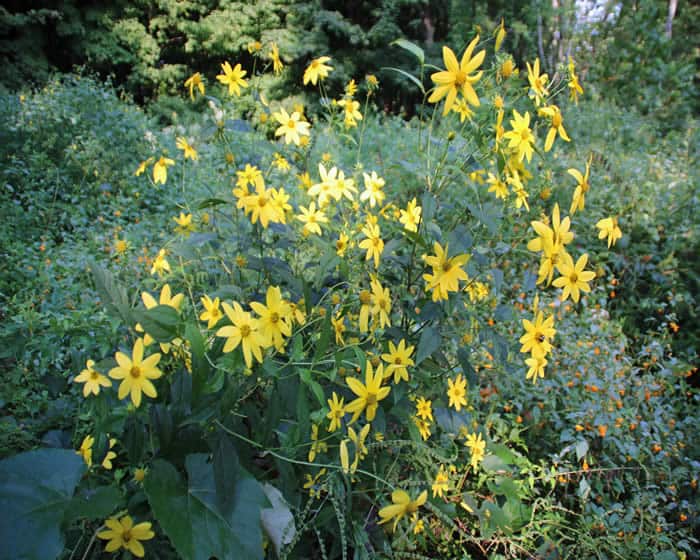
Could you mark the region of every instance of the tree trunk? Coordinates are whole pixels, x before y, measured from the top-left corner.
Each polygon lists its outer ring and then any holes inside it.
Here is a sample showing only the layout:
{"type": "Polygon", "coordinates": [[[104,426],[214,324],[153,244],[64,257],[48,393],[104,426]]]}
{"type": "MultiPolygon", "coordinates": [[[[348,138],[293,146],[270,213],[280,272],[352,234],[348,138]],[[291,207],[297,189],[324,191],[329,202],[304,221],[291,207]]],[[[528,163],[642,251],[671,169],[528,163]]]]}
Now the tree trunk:
{"type": "Polygon", "coordinates": [[[669,39],[672,37],[672,26],[676,11],[678,2],[678,0],[669,0],[668,9],[668,15],[666,23],[666,29],[665,27],[666,34],[669,39]]]}

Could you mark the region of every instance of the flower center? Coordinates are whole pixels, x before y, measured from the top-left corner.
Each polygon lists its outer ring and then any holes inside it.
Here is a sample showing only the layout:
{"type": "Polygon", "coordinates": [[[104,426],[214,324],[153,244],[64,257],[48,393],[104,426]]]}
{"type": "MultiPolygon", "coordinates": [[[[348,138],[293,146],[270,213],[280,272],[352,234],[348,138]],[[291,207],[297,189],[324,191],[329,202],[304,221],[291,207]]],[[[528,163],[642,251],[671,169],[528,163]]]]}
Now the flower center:
{"type": "Polygon", "coordinates": [[[99,374],[98,372],[93,370],[91,373],[91,378],[92,380],[96,380],[99,378],[99,374]]]}
{"type": "Polygon", "coordinates": [[[250,335],[251,330],[249,325],[244,325],[240,327],[240,333],[242,338],[244,338],[250,335]]]}
{"type": "Polygon", "coordinates": [[[266,197],[264,196],[259,196],[258,199],[258,206],[260,207],[264,207],[267,203],[268,201],[266,197]]]}
{"type": "Polygon", "coordinates": [[[366,398],[367,407],[368,406],[369,406],[377,404],[377,395],[373,393],[369,393],[366,398]]]}
{"type": "Polygon", "coordinates": [[[137,366],[132,366],[129,373],[132,378],[136,379],[140,377],[141,375],[141,369],[137,366]]]}
{"type": "Polygon", "coordinates": [[[462,86],[467,80],[467,74],[460,70],[459,71],[455,73],[455,84],[459,86],[462,86]]]}
{"type": "Polygon", "coordinates": [[[555,113],[553,117],[552,122],[553,127],[557,128],[562,125],[562,117],[559,113],[555,113]]]}
{"type": "Polygon", "coordinates": [[[364,290],[363,289],[360,293],[359,298],[362,305],[369,305],[371,301],[371,295],[368,291],[364,290]]]}
{"type": "Polygon", "coordinates": [[[122,536],[123,541],[126,543],[128,543],[132,538],[131,530],[124,530],[122,536]]]}
{"type": "Polygon", "coordinates": [[[276,323],[278,322],[280,318],[278,313],[276,312],[274,312],[270,314],[270,322],[272,323],[276,323]]]}
{"type": "Polygon", "coordinates": [[[578,281],[578,276],[576,272],[574,271],[569,275],[569,279],[572,284],[576,284],[578,281]]]}
{"type": "Polygon", "coordinates": [[[401,365],[403,362],[401,357],[397,356],[394,360],[394,364],[399,365],[401,365]]]}
{"type": "Polygon", "coordinates": [[[294,120],[292,119],[290,119],[287,124],[287,127],[291,129],[295,129],[296,128],[296,124],[294,120]]]}
{"type": "Polygon", "coordinates": [[[443,272],[447,273],[451,270],[452,266],[450,262],[449,261],[446,261],[442,264],[442,268],[443,272]]]}
{"type": "Polygon", "coordinates": [[[521,137],[522,141],[528,141],[530,133],[529,129],[527,128],[526,128],[521,131],[521,137]]]}

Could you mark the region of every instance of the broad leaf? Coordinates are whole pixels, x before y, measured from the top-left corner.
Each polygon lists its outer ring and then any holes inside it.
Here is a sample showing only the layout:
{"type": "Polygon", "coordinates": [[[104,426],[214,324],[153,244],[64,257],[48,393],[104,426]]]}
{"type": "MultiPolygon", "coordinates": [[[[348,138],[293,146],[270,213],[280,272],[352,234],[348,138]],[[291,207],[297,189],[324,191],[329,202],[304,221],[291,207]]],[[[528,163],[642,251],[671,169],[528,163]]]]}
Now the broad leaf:
{"type": "Polygon", "coordinates": [[[2,544],[0,558],[16,560],[42,560],[58,557],[64,546],[64,539],[60,529],[64,514],[71,501],[76,487],[86,468],[82,458],[72,450],[58,449],[40,449],[13,456],[0,462],[0,540],[2,544]]]}
{"type": "Polygon", "coordinates": [[[241,468],[236,485],[230,514],[223,513],[218,504],[221,498],[217,498],[213,464],[207,462],[206,454],[194,454],[186,457],[188,481],[184,481],[173,465],[161,460],[155,461],[144,483],[144,487],[150,504],[156,518],[180,556],[186,560],[208,560],[212,557],[222,560],[263,559],[262,537],[260,510],[266,503],[266,498],[258,482],[241,468]]]}

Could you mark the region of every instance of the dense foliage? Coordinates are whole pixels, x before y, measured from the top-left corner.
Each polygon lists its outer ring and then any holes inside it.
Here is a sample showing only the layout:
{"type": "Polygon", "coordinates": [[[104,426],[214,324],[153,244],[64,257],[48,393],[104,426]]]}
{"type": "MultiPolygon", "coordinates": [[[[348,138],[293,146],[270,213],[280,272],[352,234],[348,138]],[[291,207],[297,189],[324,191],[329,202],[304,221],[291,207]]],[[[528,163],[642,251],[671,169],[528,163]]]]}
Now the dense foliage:
{"type": "Polygon", "coordinates": [[[590,96],[573,63],[552,68],[550,80],[533,56],[515,72],[504,46],[515,40],[502,26],[478,38],[465,29],[454,63],[445,49],[431,69],[427,52],[408,41],[384,48],[406,53],[406,66],[388,72],[419,100],[415,118],[407,121],[373,109],[384,85],[335,53],[332,43],[296,62],[274,58],[273,40],[284,54],[280,29],[246,55],[188,77],[193,111],[169,116],[174,124],[162,130],[136,106],[87,77],[58,77],[39,90],[1,96],[2,186],[1,364],[7,371],[1,393],[0,498],[6,513],[0,524],[3,558],[102,557],[103,551],[168,558],[367,558],[696,557],[698,444],[694,439],[698,393],[692,386],[697,338],[697,217],[697,129],[694,122],[663,135],[655,121],[590,96]],[[285,102],[267,101],[268,84],[279,74],[297,90],[285,102]],[[301,83],[317,112],[299,104],[301,83]]]}

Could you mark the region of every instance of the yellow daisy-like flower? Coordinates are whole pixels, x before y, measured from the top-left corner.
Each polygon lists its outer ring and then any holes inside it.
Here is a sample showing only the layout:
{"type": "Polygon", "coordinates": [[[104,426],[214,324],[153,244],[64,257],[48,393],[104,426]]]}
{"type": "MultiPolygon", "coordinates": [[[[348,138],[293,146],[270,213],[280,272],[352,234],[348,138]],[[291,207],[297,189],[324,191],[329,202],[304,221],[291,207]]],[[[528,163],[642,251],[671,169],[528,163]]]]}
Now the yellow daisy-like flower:
{"type": "Polygon", "coordinates": [[[462,406],[466,406],[467,402],[466,399],[466,379],[463,378],[462,374],[458,374],[454,381],[452,379],[448,379],[448,386],[447,395],[449,399],[448,406],[453,406],[458,411],[460,411],[462,406]]]}
{"type": "Polygon", "coordinates": [[[428,400],[423,397],[419,397],[416,401],[416,415],[421,418],[425,420],[434,421],[432,413],[432,401],[428,400]]]}
{"type": "Polygon", "coordinates": [[[167,167],[175,164],[174,160],[169,158],[161,157],[153,166],[153,177],[154,183],[159,184],[165,184],[167,180],[167,167]]]}
{"type": "Polygon", "coordinates": [[[256,192],[243,197],[240,201],[246,213],[250,215],[251,224],[255,224],[259,221],[263,228],[267,228],[270,222],[278,223],[283,221],[283,217],[280,213],[279,208],[273,201],[274,194],[273,189],[266,189],[263,181],[259,180],[256,184],[256,192]]]}
{"type": "Polygon", "coordinates": [[[548,363],[546,359],[541,356],[537,357],[533,357],[526,359],[525,362],[529,368],[526,374],[526,380],[532,379],[533,384],[537,382],[538,377],[540,378],[544,378],[544,369],[548,363]]]}
{"type": "Polygon", "coordinates": [[[144,340],[140,338],[135,341],[131,359],[125,353],[117,352],[115,356],[118,366],[109,371],[109,377],[121,381],[118,391],[118,398],[123,400],[129,393],[135,408],[140,406],[142,393],[151,398],[157,397],[157,393],[152,381],[160,378],[163,374],[156,366],[160,360],[162,354],[156,353],[144,359],[144,340]]]}
{"type": "Polygon", "coordinates": [[[186,137],[178,137],[176,140],[176,147],[184,152],[185,159],[191,159],[194,161],[198,159],[198,154],[196,150],[188,143],[186,137]]]}
{"type": "Polygon", "coordinates": [[[313,60],[306,69],[303,75],[303,84],[306,85],[310,82],[315,86],[319,80],[324,80],[332,69],[334,68],[325,64],[331,60],[331,58],[327,56],[322,56],[313,60]]]}
{"type": "Polygon", "coordinates": [[[582,211],[585,206],[585,196],[590,188],[589,179],[590,171],[590,167],[592,160],[592,154],[586,163],[585,172],[584,174],[573,168],[566,170],[577,181],[577,185],[575,189],[569,213],[573,215],[576,211],[582,211]]]}
{"type": "Polygon", "coordinates": [[[147,168],[155,159],[156,158],[150,157],[149,158],[143,161],[141,161],[138,167],[135,171],[134,174],[135,176],[139,176],[145,172],[147,168]]]}
{"type": "Polygon", "coordinates": [[[529,97],[534,98],[536,106],[539,106],[543,99],[549,95],[549,92],[546,86],[548,79],[548,74],[540,74],[540,61],[538,57],[535,61],[532,67],[528,61],[526,64],[528,72],[528,79],[531,92],[529,97]]]}
{"type": "Polygon", "coordinates": [[[232,325],[221,327],[215,335],[226,339],[222,352],[227,353],[233,351],[241,344],[246,365],[249,369],[252,368],[252,359],[253,355],[260,364],[263,360],[262,349],[265,345],[265,341],[259,331],[259,325],[258,320],[252,318],[251,313],[243,311],[242,307],[237,302],[233,302],[233,306],[223,302],[222,306],[232,325]]]}
{"type": "Polygon", "coordinates": [[[394,519],[392,531],[395,531],[399,521],[402,517],[415,513],[420,506],[424,505],[427,499],[427,490],[424,490],[415,500],[411,500],[410,495],[406,492],[402,490],[395,490],[392,494],[392,504],[380,509],[378,513],[381,519],[380,524],[386,523],[394,519]]]}
{"type": "Polygon", "coordinates": [[[265,341],[265,346],[269,346],[273,345],[280,351],[284,345],[284,338],[291,336],[292,311],[289,303],[282,298],[280,287],[273,286],[269,286],[266,293],[266,306],[258,302],[251,302],[250,307],[259,315],[258,324],[258,328],[265,341]]]}
{"type": "Polygon", "coordinates": [[[559,108],[555,104],[538,109],[538,114],[549,118],[551,122],[551,126],[548,132],[545,143],[545,152],[551,151],[550,150],[558,133],[562,140],[569,142],[570,140],[563,125],[563,117],[559,108]]]}
{"type": "Polygon", "coordinates": [[[171,269],[169,263],[166,258],[166,249],[161,249],[155,259],[152,265],[151,271],[151,275],[156,274],[160,277],[164,276],[166,273],[170,273],[171,269]]]}
{"type": "Polygon", "coordinates": [[[381,237],[380,229],[378,225],[367,224],[362,230],[362,234],[367,238],[363,240],[357,245],[361,248],[367,251],[365,260],[369,261],[373,257],[375,268],[378,268],[381,255],[384,249],[384,243],[381,237]]]}
{"type": "Polygon", "coordinates": [[[349,238],[346,234],[341,232],[336,242],[336,254],[340,257],[344,257],[347,250],[349,246],[349,238]]]}
{"type": "Polygon", "coordinates": [[[284,135],[286,145],[293,142],[296,146],[300,144],[300,136],[309,136],[309,132],[310,124],[302,119],[302,115],[298,112],[293,112],[290,116],[283,107],[278,112],[273,113],[273,117],[277,120],[280,125],[275,132],[275,137],[284,135]]]}
{"type": "Polygon", "coordinates": [[[525,318],[522,322],[525,333],[519,340],[522,345],[520,353],[531,353],[533,357],[543,357],[552,350],[551,341],[557,333],[554,327],[554,316],[550,316],[545,320],[542,311],[538,311],[533,323],[525,318]]]}
{"type": "MultiPolygon", "coordinates": [[[[142,301],[147,310],[152,309],[159,305],[166,305],[178,310],[184,299],[184,294],[180,293],[173,296],[169,284],[166,283],[161,290],[158,302],[149,292],[142,292],[141,297],[142,301]]],[[[148,346],[155,341],[147,332],[143,337],[144,346],[148,346]]],[[[161,348],[164,353],[169,353],[170,343],[161,343],[161,348]]],[[[135,330],[141,334],[145,331],[140,323],[135,326],[135,330]]]]}
{"type": "Polygon", "coordinates": [[[588,260],[588,254],[583,254],[574,265],[572,258],[567,252],[556,266],[562,276],[553,281],[553,286],[563,288],[562,297],[563,302],[570,296],[575,303],[578,303],[580,296],[580,292],[590,292],[592,288],[587,284],[595,278],[595,272],[584,270],[588,260]]]}
{"type": "Polygon", "coordinates": [[[84,383],[83,390],[84,397],[88,397],[91,394],[98,395],[100,391],[100,387],[111,387],[112,383],[108,378],[95,370],[94,367],[95,362],[92,360],[87,360],[86,365],[86,369],[83,369],[79,375],[74,378],[74,383],[84,383]]]}
{"type": "Polygon", "coordinates": [[[277,44],[273,42],[270,46],[270,50],[269,57],[273,64],[273,72],[277,75],[281,73],[284,67],[279,54],[279,50],[277,44]]]}
{"type": "Polygon", "coordinates": [[[462,95],[467,102],[474,106],[480,106],[480,101],[472,86],[483,76],[483,70],[473,74],[483,62],[485,55],[485,50],[481,51],[472,57],[473,52],[479,40],[478,34],[467,47],[459,63],[453,51],[448,46],[443,46],[443,59],[446,70],[431,74],[431,80],[437,85],[427,102],[436,103],[446,97],[443,115],[447,115],[454,103],[458,94],[462,95]]]}
{"type": "Polygon", "coordinates": [[[353,424],[366,409],[366,421],[370,422],[374,420],[378,406],[378,402],[387,397],[390,392],[391,388],[381,386],[384,376],[383,364],[379,364],[375,374],[371,362],[367,361],[366,365],[365,380],[365,384],[352,377],[346,379],[348,386],[358,397],[346,406],[346,411],[353,414],[352,422],[353,424]]]}
{"type": "Polygon", "coordinates": [[[381,206],[386,196],[383,190],[385,183],[384,179],[378,176],[376,172],[372,170],[371,174],[363,173],[365,189],[360,196],[360,201],[369,201],[370,207],[373,208],[377,205],[381,206]]]}
{"type": "Polygon", "coordinates": [[[516,151],[518,160],[522,161],[525,157],[529,163],[533,153],[535,138],[530,127],[530,116],[528,111],[524,116],[514,109],[513,114],[514,118],[510,120],[512,130],[505,133],[504,138],[509,141],[509,148],[516,151]]]}
{"type": "Polygon", "coordinates": [[[117,456],[116,452],[111,451],[117,441],[115,438],[109,438],[109,448],[104,459],[101,464],[103,468],[110,471],[113,467],[112,460],[116,458],[117,456]]]}
{"type": "Polygon", "coordinates": [[[473,468],[476,469],[485,456],[485,450],[486,442],[482,438],[481,433],[468,434],[465,444],[471,451],[471,458],[470,463],[473,468]]]}
{"type": "Polygon", "coordinates": [[[440,468],[435,478],[435,480],[432,486],[433,497],[444,497],[444,493],[448,491],[449,487],[449,477],[448,473],[444,470],[444,466],[440,464],[440,468]]]}
{"type": "Polygon", "coordinates": [[[201,301],[205,309],[205,311],[200,314],[199,319],[202,321],[207,321],[207,328],[212,329],[224,315],[220,307],[220,299],[217,297],[212,301],[210,297],[206,295],[201,297],[201,301]]]}
{"type": "Polygon", "coordinates": [[[421,218],[422,208],[417,205],[417,199],[414,197],[408,204],[406,209],[400,209],[400,214],[399,221],[407,231],[417,232],[421,218]]]}
{"type": "Polygon", "coordinates": [[[196,72],[186,80],[184,84],[186,88],[189,88],[190,97],[194,102],[194,89],[197,88],[202,96],[205,94],[205,86],[203,82],[201,74],[198,72],[196,72]]]}
{"type": "Polygon", "coordinates": [[[144,548],[140,541],[150,540],[156,535],[151,529],[151,523],[145,522],[134,525],[131,517],[126,515],[118,519],[114,517],[107,519],[105,523],[107,530],[97,533],[98,538],[110,541],[105,546],[105,552],[114,552],[122,548],[129,551],[136,557],[141,558],[144,556],[145,552],[144,548]]]}
{"type": "Polygon", "coordinates": [[[330,410],[326,417],[331,421],[328,430],[329,432],[333,432],[339,428],[340,428],[342,419],[346,412],[344,402],[344,398],[339,398],[335,391],[332,394],[332,399],[326,399],[330,410]]]}
{"type": "Polygon", "coordinates": [[[468,274],[461,268],[469,261],[469,255],[464,254],[448,258],[448,244],[446,244],[444,250],[438,242],[434,242],[434,247],[435,255],[426,256],[424,259],[427,264],[432,267],[432,274],[424,274],[423,277],[426,282],[426,290],[433,290],[432,301],[447,300],[449,297],[449,292],[455,292],[459,290],[459,280],[468,280],[468,274]]]}
{"type": "Polygon", "coordinates": [[[384,288],[377,278],[372,278],[371,283],[372,290],[371,295],[371,301],[372,305],[370,309],[373,319],[373,323],[379,323],[379,328],[383,328],[387,326],[391,326],[390,320],[391,304],[391,297],[389,288],[384,288]]]}
{"type": "Polygon", "coordinates": [[[189,237],[192,232],[196,230],[192,220],[193,219],[192,214],[186,214],[181,211],[179,217],[173,217],[173,221],[177,224],[175,227],[175,232],[185,237],[189,237]]]}
{"type": "Polygon", "coordinates": [[[228,92],[230,96],[234,94],[237,96],[241,96],[241,88],[249,87],[247,81],[243,79],[247,73],[244,69],[243,71],[240,62],[232,69],[228,61],[226,61],[220,65],[224,73],[216,76],[217,80],[223,84],[228,86],[228,92]]]}
{"type": "Polygon", "coordinates": [[[397,346],[391,341],[389,341],[389,352],[380,356],[387,364],[384,375],[388,378],[393,374],[394,378],[394,383],[398,384],[402,379],[408,382],[409,378],[407,367],[414,365],[414,361],[410,358],[415,346],[406,346],[405,340],[402,339],[397,346]]]}
{"type": "Polygon", "coordinates": [[[92,447],[94,443],[94,438],[89,435],[82,440],[80,447],[76,452],[76,454],[80,455],[83,459],[89,468],[92,464],[92,447]]]}
{"type": "Polygon", "coordinates": [[[322,210],[317,210],[314,202],[312,201],[307,208],[302,206],[299,207],[300,215],[296,216],[296,219],[304,223],[303,230],[302,230],[305,235],[311,234],[322,235],[322,232],[320,224],[324,223],[328,223],[328,218],[322,210]]]}
{"type": "Polygon", "coordinates": [[[610,217],[599,220],[595,226],[599,229],[598,238],[603,239],[607,237],[608,247],[609,248],[616,243],[616,241],[622,237],[622,232],[618,225],[617,218],[615,217],[610,217]]]}

